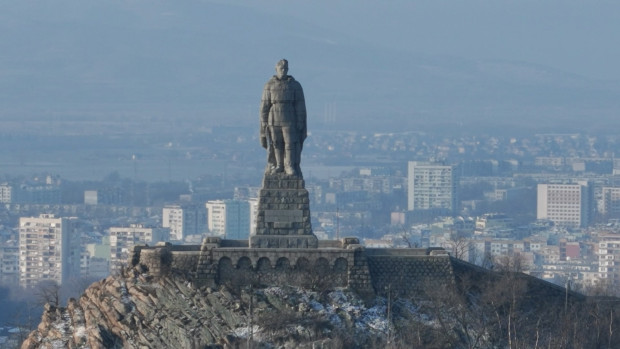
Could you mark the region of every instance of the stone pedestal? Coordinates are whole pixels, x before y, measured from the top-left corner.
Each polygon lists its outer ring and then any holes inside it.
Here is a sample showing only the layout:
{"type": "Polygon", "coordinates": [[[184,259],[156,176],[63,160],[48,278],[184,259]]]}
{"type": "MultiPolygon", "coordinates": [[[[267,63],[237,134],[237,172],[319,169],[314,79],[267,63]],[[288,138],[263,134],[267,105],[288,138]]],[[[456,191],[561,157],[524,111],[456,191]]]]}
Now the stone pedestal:
{"type": "Polygon", "coordinates": [[[309,202],[309,196],[303,179],[296,176],[280,173],[278,174],[265,174],[262,188],[259,193],[256,234],[250,238],[250,247],[255,248],[318,248],[318,240],[312,231],[309,202]]]}

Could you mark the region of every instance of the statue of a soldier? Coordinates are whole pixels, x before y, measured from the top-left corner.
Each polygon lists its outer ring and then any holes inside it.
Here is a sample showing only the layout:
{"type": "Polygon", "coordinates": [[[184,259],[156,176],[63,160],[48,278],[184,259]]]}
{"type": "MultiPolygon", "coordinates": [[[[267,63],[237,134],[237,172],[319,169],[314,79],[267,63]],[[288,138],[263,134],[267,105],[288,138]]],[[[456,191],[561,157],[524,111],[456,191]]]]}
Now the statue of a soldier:
{"type": "Polygon", "coordinates": [[[264,85],[260,109],[260,141],[262,146],[268,150],[268,173],[272,174],[285,172],[286,174],[302,177],[300,166],[301,154],[303,143],[307,136],[305,99],[301,85],[292,76],[288,75],[288,60],[282,59],[275,65],[276,74],[264,85]]]}

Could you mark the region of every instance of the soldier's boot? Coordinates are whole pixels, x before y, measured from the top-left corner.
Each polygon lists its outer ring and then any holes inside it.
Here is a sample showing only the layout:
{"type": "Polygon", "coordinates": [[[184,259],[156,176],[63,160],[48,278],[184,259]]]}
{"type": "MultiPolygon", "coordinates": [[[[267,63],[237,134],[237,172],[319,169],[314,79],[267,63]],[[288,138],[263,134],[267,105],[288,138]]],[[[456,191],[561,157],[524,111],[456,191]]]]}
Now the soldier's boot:
{"type": "Polygon", "coordinates": [[[288,144],[286,147],[285,163],[284,164],[286,174],[291,175],[298,175],[296,168],[296,162],[295,160],[297,152],[296,149],[296,144],[292,143],[294,144],[288,144]]]}
{"type": "Polygon", "coordinates": [[[272,170],[272,173],[280,173],[284,171],[284,165],[283,167],[284,159],[284,152],[276,148],[274,152],[276,165],[275,166],[272,170]]]}

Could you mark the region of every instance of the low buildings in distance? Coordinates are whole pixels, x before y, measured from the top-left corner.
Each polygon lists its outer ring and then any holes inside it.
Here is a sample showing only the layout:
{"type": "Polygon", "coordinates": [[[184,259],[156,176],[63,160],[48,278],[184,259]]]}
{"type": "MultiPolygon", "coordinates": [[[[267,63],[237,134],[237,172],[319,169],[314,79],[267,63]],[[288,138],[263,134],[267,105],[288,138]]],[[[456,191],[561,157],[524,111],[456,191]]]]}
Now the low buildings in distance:
{"type": "MultiPolygon", "coordinates": [[[[576,134],[541,134],[522,137],[480,136],[446,137],[415,132],[362,134],[330,132],[312,134],[304,146],[304,174],[311,201],[313,230],[319,238],[328,239],[355,236],[366,239],[369,246],[444,246],[460,257],[488,267],[499,268],[511,258],[521,258],[520,268],[534,275],[562,284],[617,285],[615,238],[620,235],[620,162],[614,158],[620,137],[598,137],[576,134]]],[[[81,183],[62,180],[56,175],[40,175],[21,179],[2,178],[0,185],[0,281],[32,285],[27,275],[35,275],[35,267],[20,259],[21,247],[51,268],[53,263],[40,250],[35,253],[34,233],[21,237],[21,219],[40,219],[42,214],[64,219],[72,224],[78,266],[71,270],[81,276],[99,276],[114,269],[133,245],[165,242],[198,244],[205,235],[215,235],[231,239],[247,239],[253,230],[253,211],[262,169],[252,175],[244,168],[239,175],[231,173],[227,176],[205,176],[185,182],[151,183],[110,175],[100,182],[81,183]]],[[[250,162],[245,151],[221,150],[214,146],[211,156],[223,159],[228,156],[250,162]]],[[[51,279],[63,282],[63,275],[51,269],[33,280],[51,279]]],[[[238,146],[248,149],[251,137],[240,137],[238,146]]],[[[58,245],[64,245],[61,232],[58,245]]]]}

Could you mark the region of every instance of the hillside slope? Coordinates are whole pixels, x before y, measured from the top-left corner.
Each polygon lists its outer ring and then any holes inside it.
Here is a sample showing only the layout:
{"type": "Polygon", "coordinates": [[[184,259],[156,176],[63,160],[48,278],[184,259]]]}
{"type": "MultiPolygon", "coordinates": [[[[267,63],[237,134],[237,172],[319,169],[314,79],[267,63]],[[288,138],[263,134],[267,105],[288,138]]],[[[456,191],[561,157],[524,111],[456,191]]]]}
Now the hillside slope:
{"type": "Polygon", "coordinates": [[[132,276],[109,277],[90,286],[79,300],[70,300],[66,308],[58,308],[47,306],[41,323],[23,344],[22,348],[200,348],[212,345],[233,345],[246,342],[250,332],[250,322],[254,322],[254,340],[264,346],[312,347],[318,343],[329,343],[329,347],[340,347],[345,340],[354,345],[368,344],[375,340],[384,341],[387,328],[385,301],[368,308],[355,294],[343,291],[333,291],[325,294],[293,288],[271,287],[252,291],[251,307],[248,289],[236,294],[225,288],[214,290],[207,288],[196,289],[189,281],[175,277],[153,280],[149,275],[131,271],[132,276]],[[348,339],[337,339],[336,333],[347,333],[348,339]]]}
{"type": "Polygon", "coordinates": [[[392,288],[388,287],[381,296],[364,299],[348,289],[306,289],[284,286],[222,286],[218,289],[195,287],[186,276],[172,275],[156,279],[143,269],[129,269],[121,276],[112,276],[91,285],[78,300],[71,299],[66,307],[47,306],[38,328],[29,335],[21,348],[246,348],[249,342],[251,348],[384,348],[390,345],[395,348],[445,348],[532,347],[541,343],[550,348],[584,347],[593,348],[609,348],[610,343],[620,342],[620,331],[616,331],[620,312],[617,302],[588,300],[523,274],[487,272],[471,267],[466,263],[456,262],[456,283],[442,287],[429,287],[418,297],[402,297],[392,288]]]}

